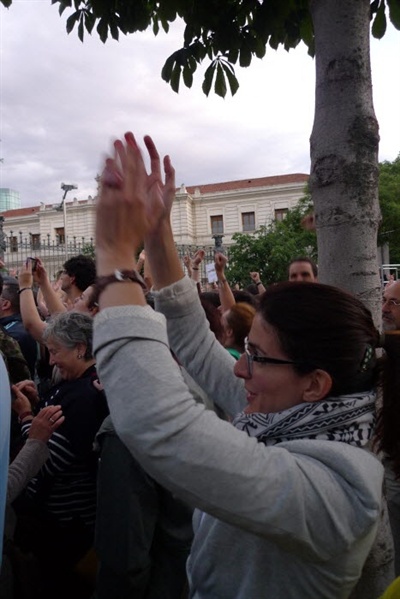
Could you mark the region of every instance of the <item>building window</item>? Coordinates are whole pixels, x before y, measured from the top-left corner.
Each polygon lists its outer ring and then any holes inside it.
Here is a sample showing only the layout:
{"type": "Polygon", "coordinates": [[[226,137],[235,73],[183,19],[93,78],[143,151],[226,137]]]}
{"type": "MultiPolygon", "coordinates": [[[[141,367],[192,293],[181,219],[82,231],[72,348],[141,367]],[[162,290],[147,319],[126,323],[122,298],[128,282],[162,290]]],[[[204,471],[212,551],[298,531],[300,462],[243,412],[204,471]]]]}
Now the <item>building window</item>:
{"type": "Polygon", "coordinates": [[[40,234],[32,234],[31,237],[31,246],[33,250],[37,250],[40,249],[40,234]]]}
{"type": "Polygon", "coordinates": [[[281,209],[275,209],[274,214],[275,212],[275,220],[278,221],[283,221],[286,216],[288,212],[288,208],[285,208],[281,209]]]}
{"type": "Polygon", "coordinates": [[[12,236],[10,237],[9,246],[10,252],[17,252],[18,250],[18,241],[17,236],[12,236]]]}
{"type": "Polygon", "coordinates": [[[60,227],[55,229],[56,239],[58,244],[63,245],[65,242],[65,236],[64,227],[60,227]]]}
{"type": "Polygon", "coordinates": [[[224,232],[223,221],[223,217],[222,215],[218,215],[216,216],[211,216],[211,229],[212,235],[222,235],[224,232]]]}
{"type": "Polygon", "coordinates": [[[255,231],[255,212],[245,212],[243,213],[242,214],[242,228],[243,232],[255,231]]]}

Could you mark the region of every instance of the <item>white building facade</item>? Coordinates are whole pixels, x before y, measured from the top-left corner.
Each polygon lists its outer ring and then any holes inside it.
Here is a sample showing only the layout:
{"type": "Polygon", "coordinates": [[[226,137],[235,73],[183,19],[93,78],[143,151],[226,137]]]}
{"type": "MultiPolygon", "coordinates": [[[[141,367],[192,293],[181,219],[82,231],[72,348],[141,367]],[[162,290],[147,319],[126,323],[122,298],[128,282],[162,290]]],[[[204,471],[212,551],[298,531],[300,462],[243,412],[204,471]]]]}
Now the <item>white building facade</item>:
{"type": "MultiPolygon", "coordinates": [[[[295,206],[300,198],[304,196],[308,175],[304,174],[293,174],[187,187],[183,186],[177,190],[171,217],[176,245],[204,247],[214,246],[214,235],[223,235],[223,246],[229,246],[232,242],[232,235],[237,232],[252,233],[262,225],[268,225],[275,219],[282,219],[287,211],[295,206]]],[[[3,218],[3,232],[5,236],[4,260],[7,265],[19,263],[32,253],[45,256],[50,253],[68,257],[79,252],[84,245],[94,243],[96,199],[89,196],[87,200],[81,201],[75,200],[66,202],[65,221],[63,211],[56,210],[60,206],[50,204],[4,211],[0,214],[3,218]]]]}

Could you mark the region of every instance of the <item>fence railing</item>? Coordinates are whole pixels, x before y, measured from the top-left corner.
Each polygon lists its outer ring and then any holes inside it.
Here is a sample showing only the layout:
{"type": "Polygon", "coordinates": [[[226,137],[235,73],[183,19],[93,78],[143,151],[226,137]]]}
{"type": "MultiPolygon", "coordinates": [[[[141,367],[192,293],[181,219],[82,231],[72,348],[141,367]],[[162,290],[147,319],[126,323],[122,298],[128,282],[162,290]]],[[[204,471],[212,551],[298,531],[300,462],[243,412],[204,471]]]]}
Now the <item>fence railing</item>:
{"type": "MultiPolygon", "coordinates": [[[[12,273],[17,271],[26,261],[28,257],[38,257],[42,260],[47,271],[50,279],[53,279],[58,271],[62,269],[64,263],[67,259],[79,254],[84,254],[94,257],[94,240],[82,238],[80,241],[75,240],[66,244],[54,241],[50,241],[42,243],[33,243],[29,240],[18,241],[18,244],[13,243],[6,239],[3,259],[6,269],[12,273]]],[[[206,269],[206,264],[213,263],[214,259],[215,246],[177,245],[178,254],[181,260],[187,255],[193,256],[198,249],[204,249],[205,253],[204,259],[200,267],[200,274],[202,282],[207,280],[206,269]]],[[[225,252],[227,255],[227,249],[225,248],[225,252]]]]}
{"type": "Polygon", "coordinates": [[[79,254],[94,255],[94,240],[82,238],[79,242],[75,240],[66,244],[54,241],[50,241],[42,243],[33,243],[29,240],[18,241],[18,244],[6,238],[3,260],[7,269],[12,273],[15,268],[16,272],[26,261],[28,257],[38,257],[42,260],[50,278],[53,279],[57,272],[61,269],[66,259],[79,254]]]}

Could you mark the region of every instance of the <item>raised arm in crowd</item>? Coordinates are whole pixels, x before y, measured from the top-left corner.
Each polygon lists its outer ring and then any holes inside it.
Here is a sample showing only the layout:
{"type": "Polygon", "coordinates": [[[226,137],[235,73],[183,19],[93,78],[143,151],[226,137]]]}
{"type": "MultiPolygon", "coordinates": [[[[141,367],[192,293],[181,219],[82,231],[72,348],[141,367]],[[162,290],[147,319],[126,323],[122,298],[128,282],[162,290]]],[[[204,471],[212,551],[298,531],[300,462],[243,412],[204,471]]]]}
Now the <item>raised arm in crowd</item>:
{"type": "Polygon", "coordinates": [[[97,207],[96,244],[100,313],[96,316],[94,342],[100,378],[103,382],[116,432],[150,475],[197,509],[194,519],[194,540],[187,566],[191,597],[233,599],[272,597],[279,599],[345,599],[353,592],[375,539],[381,510],[383,469],[378,459],[366,449],[373,434],[376,393],[379,371],[374,351],[380,341],[370,313],[358,299],[336,288],[316,283],[283,283],[269,287],[262,296],[243,353],[236,363],[210,332],[193,282],[185,277],[175,246],[169,217],[175,190],[174,171],[168,156],[164,158],[165,184],[162,177],[160,159],[152,139],[144,137],[151,164],[149,175],[133,134],[115,142],[115,156],[106,160],[97,207]],[[195,403],[171,355],[170,345],[180,361],[209,396],[233,418],[233,424],[220,420],[214,413],[195,403]],[[135,269],[134,256],[143,241],[153,277],[156,313],[145,304],[144,284],[135,269]]]}

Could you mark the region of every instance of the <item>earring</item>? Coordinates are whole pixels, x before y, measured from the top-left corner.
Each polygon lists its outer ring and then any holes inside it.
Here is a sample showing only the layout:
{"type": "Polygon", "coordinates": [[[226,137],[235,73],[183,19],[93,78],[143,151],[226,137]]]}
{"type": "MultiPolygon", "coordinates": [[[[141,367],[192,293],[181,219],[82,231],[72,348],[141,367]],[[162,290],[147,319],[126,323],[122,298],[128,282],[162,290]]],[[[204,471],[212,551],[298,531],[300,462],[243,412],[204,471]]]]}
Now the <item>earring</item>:
{"type": "Polygon", "coordinates": [[[82,359],[83,358],[82,354],[78,354],[77,357],[78,359],[82,359]]]}

